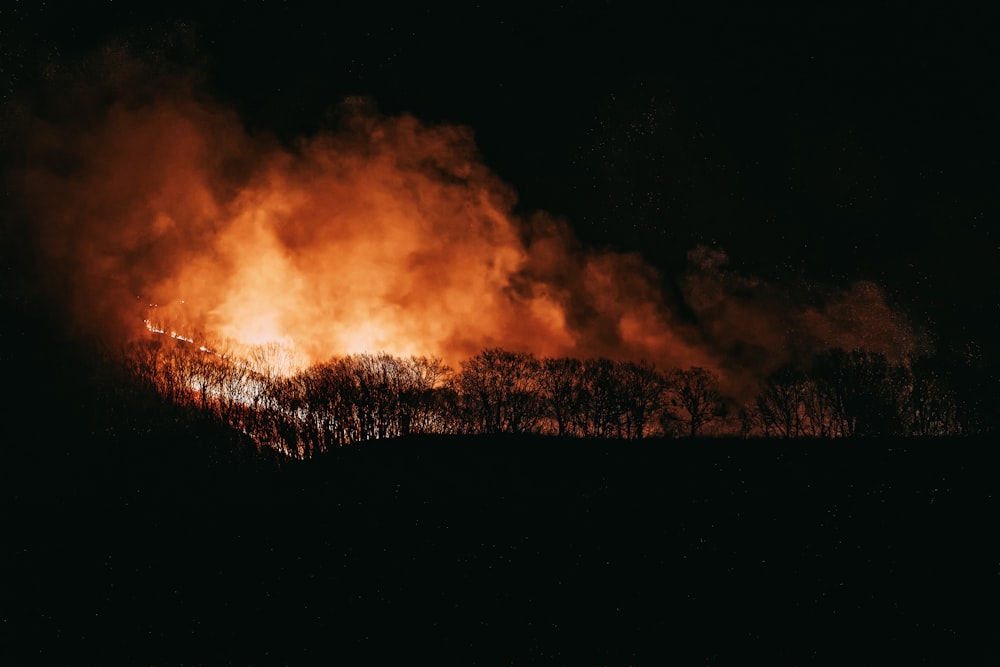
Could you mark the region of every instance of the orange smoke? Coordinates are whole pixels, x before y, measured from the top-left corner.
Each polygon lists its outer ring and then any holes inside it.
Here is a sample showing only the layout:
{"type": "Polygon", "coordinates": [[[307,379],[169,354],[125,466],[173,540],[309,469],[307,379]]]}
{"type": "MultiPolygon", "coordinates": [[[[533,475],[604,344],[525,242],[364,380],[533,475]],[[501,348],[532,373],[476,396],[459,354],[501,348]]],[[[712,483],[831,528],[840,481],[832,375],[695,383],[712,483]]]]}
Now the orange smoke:
{"type": "Polygon", "coordinates": [[[819,288],[815,285],[777,286],[760,279],[739,274],[728,267],[729,258],[724,251],[699,246],[689,251],[689,269],[680,281],[686,303],[697,319],[702,342],[713,350],[720,364],[729,394],[749,398],[758,390],[758,380],[785,365],[805,366],[816,353],[833,348],[858,349],[883,354],[891,361],[898,362],[913,354],[930,351],[927,335],[914,329],[906,316],[889,305],[881,288],[868,280],[857,280],[847,289],[819,288]]]}
{"type": "MultiPolygon", "coordinates": [[[[288,146],[268,137],[247,133],[236,113],[200,96],[184,81],[158,79],[151,86],[139,68],[117,77],[100,100],[35,119],[27,130],[27,164],[18,177],[26,215],[38,229],[45,279],[80,331],[117,339],[145,331],[142,324],[179,334],[202,346],[282,344],[305,363],[356,352],[441,356],[451,366],[489,346],[540,355],[650,360],[663,368],[697,365],[732,375],[758,374],[786,358],[792,329],[784,326],[789,318],[841,345],[850,335],[851,312],[828,313],[821,309],[776,313],[772,301],[732,297],[732,280],[712,277],[706,260],[690,275],[684,291],[699,320],[681,322],[663,298],[659,274],[635,255],[581,250],[565,224],[545,214],[515,215],[515,192],[483,164],[470,128],[426,123],[411,116],[384,117],[362,98],[345,101],[338,127],[288,146]],[[752,354],[736,343],[753,338],[752,354]]],[[[864,307],[876,317],[897,317],[869,289],[864,307]]]]}

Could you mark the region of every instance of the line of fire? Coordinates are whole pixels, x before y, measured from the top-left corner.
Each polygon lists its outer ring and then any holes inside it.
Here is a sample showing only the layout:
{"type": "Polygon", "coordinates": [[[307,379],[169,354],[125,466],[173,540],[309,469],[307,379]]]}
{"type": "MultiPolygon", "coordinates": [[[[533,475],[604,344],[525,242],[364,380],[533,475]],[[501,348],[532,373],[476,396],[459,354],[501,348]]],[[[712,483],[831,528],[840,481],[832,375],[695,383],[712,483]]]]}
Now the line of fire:
{"type": "Polygon", "coordinates": [[[336,356],[324,362],[296,366],[294,348],[277,343],[262,345],[210,344],[146,321],[147,334],[123,348],[127,370],[141,383],[173,402],[203,411],[245,434],[258,446],[294,458],[308,458],[346,445],[416,434],[535,434],[627,440],[654,437],[834,438],[874,436],[940,436],[982,433],[986,427],[975,406],[965,403],[960,389],[931,362],[919,359],[891,362],[881,353],[834,348],[819,357],[808,371],[785,367],[765,378],[754,398],[740,403],[720,390],[719,376],[704,367],[658,368],[650,363],[601,358],[537,357],[530,353],[487,348],[451,369],[440,357],[364,353],[336,356]]]}

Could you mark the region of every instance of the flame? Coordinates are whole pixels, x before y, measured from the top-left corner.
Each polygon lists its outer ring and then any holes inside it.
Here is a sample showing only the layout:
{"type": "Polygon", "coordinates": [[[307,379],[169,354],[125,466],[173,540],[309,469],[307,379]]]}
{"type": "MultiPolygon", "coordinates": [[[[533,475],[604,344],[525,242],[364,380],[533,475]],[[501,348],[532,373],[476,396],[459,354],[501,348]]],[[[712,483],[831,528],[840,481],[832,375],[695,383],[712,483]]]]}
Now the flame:
{"type": "MultiPolygon", "coordinates": [[[[748,283],[732,291],[733,274],[718,278],[720,259],[700,250],[681,288],[697,321],[679,318],[660,287],[662,276],[636,255],[579,248],[567,223],[542,212],[519,215],[514,191],[484,164],[469,127],[426,123],[410,115],[383,116],[362,98],[343,103],[338,127],[286,145],[268,136],[248,133],[236,113],[196,92],[190,82],[147,78],[139,67],[92,87],[113,90],[112,103],[67,104],[65,115],[53,110],[24,129],[27,164],[17,179],[25,214],[36,228],[50,292],[67,305],[79,329],[117,337],[132,335],[145,315],[147,331],[172,336],[207,350],[265,347],[284,350],[283,372],[334,356],[364,352],[439,356],[453,367],[486,347],[497,346],[538,355],[649,360],[664,368],[698,366],[732,377],[734,387],[788,358],[790,317],[822,338],[850,343],[852,322],[865,321],[869,332],[899,331],[907,327],[873,288],[863,289],[856,308],[801,307],[767,298],[746,298],[748,283]],[[755,357],[740,356],[750,342],[760,348],[755,357]],[[872,317],[894,322],[889,330],[872,324],[872,317]]],[[[757,284],[756,294],[774,290],[757,284]]]]}

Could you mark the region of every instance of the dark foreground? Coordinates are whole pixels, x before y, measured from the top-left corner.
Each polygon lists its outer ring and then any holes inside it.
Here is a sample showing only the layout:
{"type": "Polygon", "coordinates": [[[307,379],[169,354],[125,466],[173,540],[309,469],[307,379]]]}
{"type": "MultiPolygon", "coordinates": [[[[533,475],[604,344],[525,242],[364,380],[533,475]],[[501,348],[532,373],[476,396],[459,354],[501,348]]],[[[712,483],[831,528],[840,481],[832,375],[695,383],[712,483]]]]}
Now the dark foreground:
{"type": "Polygon", "coordinates": [[[5,508],[0,661],[6,664],[323,664],[600,665],[869,665],[908,664],[993,665],[1000,663],[997,455],[987,441],[790,443],[697,441],[599,442],[470,438],[398,441],[351,449],[308,464],[215,466],[211,472],[172,470],[166,479],[150,466],[110,470],[99,483],[50,497],[24,482],[5,508]]]}

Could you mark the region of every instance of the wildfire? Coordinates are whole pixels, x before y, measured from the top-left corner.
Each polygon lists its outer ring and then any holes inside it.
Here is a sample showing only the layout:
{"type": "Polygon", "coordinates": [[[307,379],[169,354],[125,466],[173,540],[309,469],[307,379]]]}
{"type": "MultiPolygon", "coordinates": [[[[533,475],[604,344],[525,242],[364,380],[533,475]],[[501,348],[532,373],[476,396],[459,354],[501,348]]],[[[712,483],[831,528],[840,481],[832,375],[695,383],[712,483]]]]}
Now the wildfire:
{"type": "MultiPolygon", "coordinates": [[[[270,349],[269,372],[286,373],[332,356],[366,352],[439,357],[453,367],[485,348],[497,346],[540,356],[648,360],[663,368],[699,366],[717,371],[732,392],[788,361],[790,348],[834,338],[843,346],[862,322],[869,342],[896,341],[901,349],[915,340],[906,322],[886,306],[877,287],[865,287],[853,308],[837,303],[800,306],[774,297],[768,286],[743,282],[725,271],[717,251],[692,253],[692,270],[679,282],[695,321],[678,318],[660,290],[660,275],[637,255],[580,249],[567,224],[541,212],[524,216],[515,213],[516,193],[483,163],[469,127],[425,123],[409,115],[384,116],[363,100],[348,100],[341,110],[342,125],[287,146],[265,136],[248,134],[234,112],[192,93],[190,84],[148,83],[139,67],[110,81],[115,102],[70,123],[53,114],[25,129],[28,163],[19,181],[25,214],[36,223],[52,295],[68,301],[78,327],[106,336],[133,338],[146,302],[145,333],[169,336],[198,350],[253,359],[262,347],[270,349]]],[[[851,291],[834,299],[852,300],[851,291]]]]}

